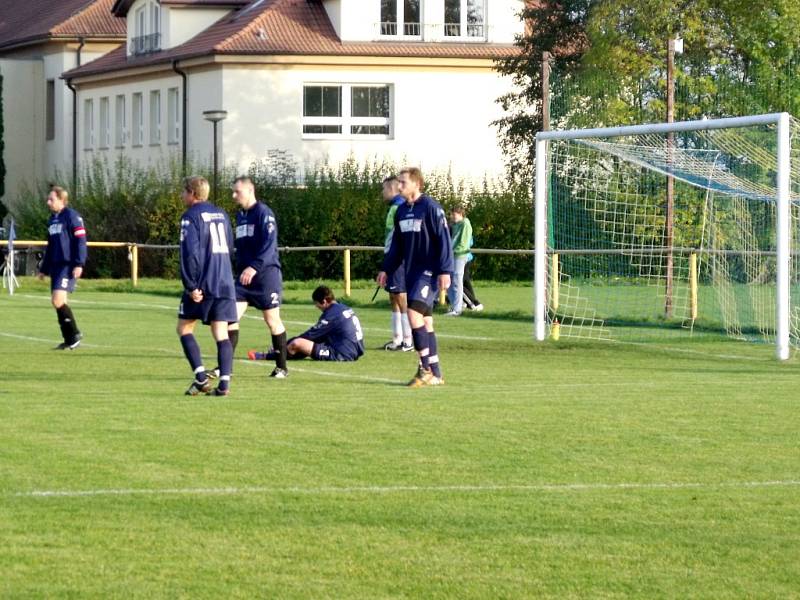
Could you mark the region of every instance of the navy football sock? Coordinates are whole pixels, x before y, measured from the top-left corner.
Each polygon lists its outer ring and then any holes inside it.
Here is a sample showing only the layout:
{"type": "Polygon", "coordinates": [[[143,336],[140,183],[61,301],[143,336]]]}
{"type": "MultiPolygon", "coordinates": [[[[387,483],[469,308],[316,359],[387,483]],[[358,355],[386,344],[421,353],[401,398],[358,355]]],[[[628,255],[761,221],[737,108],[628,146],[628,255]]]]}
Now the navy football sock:
{"type": "Polygon", "coordinates": [[[438,354],[438,342],[434,331],[428,332],[429,348],[429,362],[431,370],[434,376],[440,378],[442,377],[438,354]]]}
{"type": "Polygon", "coordinates": [[[218,387],[221,391],[227,390],[229,387],[233,364],[233,348],[229,339],[217,342],[217,354],[220,371],[220,375],[218,387]]]}
{"type": "Polygon", "coordinates": [[[63,338],[66,343],[73,343],[77,337],[79,333],[73,314],[69,305],[65,304],[56,310],[57,315],[63,338]]]}
{"type": "Polygon", "coordinates": [[[286,370],[287,368],[287,336],[285,331],[280,334],[271,336],[273,347],[277,354],[276,359],[276,367],[286,370]]]}
{"type": "Polygon", "coordinates": [[[195,375],[203,378],[198,381],[205,380],[204,370],[202,362],[202,358],[199,346],[193,334],[187,334],[180,337],[180,341],[185,355],[195,375]]]}
{"type": "Polygon", "coordinates": [[[232,355],[235,354],[235,351],[238,344],[239,334],[239,330],[237,329],[235,330],[229,330],[228,333],[229,338],[232,348],[232,355]]]}
{"type": "Polygon", "coordinates": [[[429,345],[429,335],[424,326],[412,329],[412,334],[415,350],[419,353],[422,366],[422,368],[426,370],[430,368],[429,361],[429,356],[430,352],[429,345]]]}

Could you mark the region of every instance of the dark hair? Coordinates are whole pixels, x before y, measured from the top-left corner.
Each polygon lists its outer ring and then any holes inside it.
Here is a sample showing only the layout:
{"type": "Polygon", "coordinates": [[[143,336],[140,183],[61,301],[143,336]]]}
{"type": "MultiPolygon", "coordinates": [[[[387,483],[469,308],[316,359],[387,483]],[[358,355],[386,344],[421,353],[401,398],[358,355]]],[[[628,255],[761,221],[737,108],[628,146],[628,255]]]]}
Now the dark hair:
{"type": "Polygon", "coordinates": [[[383,180],[383,185],[389,184],[391,183],[395,183],[399,182],[398,177],[395,175],[390,175],[383,180]]]}
{"type": "Polygon", "coordinates": [[[237,177],[236,177],[233,182],[234,184],[238,183],[242,183],[249,184],[253,186],[254,186],[254,184],[250,176],[245,175],[241,175],[237,177]]]}
{"type": "Polygon", "coordinates": [[[457,204],[452,207],[451,211],[452,213],[456,213],[461,215],[465,215],[465,208],[463,204],[457,204]]]}
{"type": "Polygon", "coordinates": [[[330,303],[335,301],[335,297],[333,292],[328,286],[320,285],[313,291],[312,295],[312,299],[317,303],[321,304],[326,301],[330,303]]]}

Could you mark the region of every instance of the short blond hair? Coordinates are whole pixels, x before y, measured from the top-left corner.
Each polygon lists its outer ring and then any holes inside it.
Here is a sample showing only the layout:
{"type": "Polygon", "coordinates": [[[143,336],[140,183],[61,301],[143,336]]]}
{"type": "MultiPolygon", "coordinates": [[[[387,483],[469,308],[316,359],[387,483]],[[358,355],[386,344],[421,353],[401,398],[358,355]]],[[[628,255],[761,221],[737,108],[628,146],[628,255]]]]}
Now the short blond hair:
{"type": "Polygon", "coordinates": [[[417,183],[420,191],[424,191],[425,184],[423,175],[420,169],[416,167],[407,167],[400,171],[400,174],[406,174],[409,178],[417,183]]]}
{"type": "Polygon", "coordinates": [[[197,199],[204,201],[208,199],[210,191],[210,186],[208,181],[204,177],[198,176],[188,177],[184,180],[184,188],[188,191],[194,194],[197,199]]]}
{"type": "Polygon", "coordinates": [[[66,189],[60,186],[51,183],[50,191],[55,193],[59,200],[65,204],[68,204],[69,199],[69,195],[66,189]]]}

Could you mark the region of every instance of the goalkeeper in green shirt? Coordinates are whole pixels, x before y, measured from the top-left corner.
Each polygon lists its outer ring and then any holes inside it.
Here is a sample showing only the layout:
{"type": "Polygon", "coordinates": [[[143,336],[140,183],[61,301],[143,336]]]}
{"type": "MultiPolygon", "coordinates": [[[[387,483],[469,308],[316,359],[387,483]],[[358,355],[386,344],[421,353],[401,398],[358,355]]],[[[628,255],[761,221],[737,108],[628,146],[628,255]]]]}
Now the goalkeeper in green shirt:
{"type": "MultiPolygon", "coordinates": [[[[410,351],[414,349],[410,324],[407,313],[407,299],[404,270],[402,266],[396,269],[387,282],[385,289],[389,293],[392,316],[392,324],[393,338],[382,347],[388,351],[410,351]]],[[[399,193],[399,179],[394,174],[383,181],[383,198],[385,203],[389,205],[385,225],[385,242],[384,253],[388,252],[391,245],[395,223],[395,214],[399,206],[405,203],[405,199],[399,193]]]]}
{"type": "Polygon", "coordinates": [[[451,284],[447,291],[448,299],[451,310],[445,314],[448,316],[459,316],[463,309],[463,288],[465,267],[469,259],[473,233],[470,221],[465,216],[464,206],[458,205],[451,210],[451,225],[450,229],[454,258],[454,269],[451,284]]]}

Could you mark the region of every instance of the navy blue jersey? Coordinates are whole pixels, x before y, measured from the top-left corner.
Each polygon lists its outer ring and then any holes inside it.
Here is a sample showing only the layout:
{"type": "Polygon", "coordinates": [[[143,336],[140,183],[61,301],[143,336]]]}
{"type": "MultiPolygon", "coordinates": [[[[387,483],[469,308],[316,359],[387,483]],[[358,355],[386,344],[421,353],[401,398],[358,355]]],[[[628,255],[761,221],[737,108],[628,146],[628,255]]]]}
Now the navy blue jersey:
{"type": "Polygon", "coordinates": [[[189,292],[199,288],[208,297],[235,299],[234,283],[231,265],[232,231],[227,214],[222,210],[207,202],[200,202],[189,208],[181,217],[180,254],[181,276],[185,290],[189,292]]]}
{"type": "Polygon", "coordinates": [[[278,254],[278,238],[277,223],[273,212],[268,206],[261,202],[258,202],[248,210],[238,210],[236,217],[236,230],[235,243],[237,272],[240,273],[249,266],[260,274],[268,267],[272,266],[280,268],[280,262],[278,254]]]}
{"type": "Polygon", "coordinates": [[[351,308],[335,301],[324,311],[315,325],[304,333],[298,336],[312,341],[323,343],[331,347],[341,356],[348,360],[355,360],[364,353],[363,335],[359,319],[351,308]]]}
{"type": "Polygon", "coordinates": [[[440,274],[453,272],[454,265],[451,240],[444,211],[440,205],[430,197],[424,194],[413,203],[407,202],[399,206],[395,214],[395,222],[391,245],[384,256],[382,270],[390,275],[398,268],[404,265],[407,285],[424,275],[436,277],[440,274]]]}
{"type": "Polygon", "coordinates": [[[70,207],[66,207],[58,213],[51,215],[48,224],[48,241],[40,272],[51,275],[66,266],[73,268],[78,266],[83,267],[88,256],[86,232],[83,220],[77,212],[70,207]]]}

